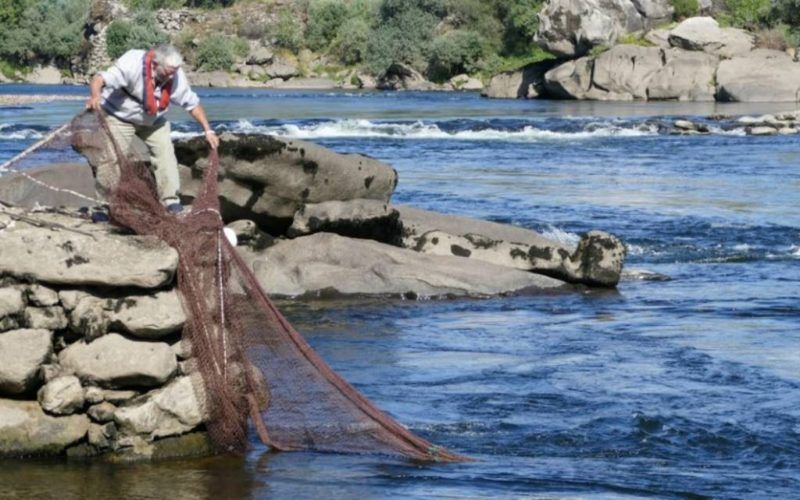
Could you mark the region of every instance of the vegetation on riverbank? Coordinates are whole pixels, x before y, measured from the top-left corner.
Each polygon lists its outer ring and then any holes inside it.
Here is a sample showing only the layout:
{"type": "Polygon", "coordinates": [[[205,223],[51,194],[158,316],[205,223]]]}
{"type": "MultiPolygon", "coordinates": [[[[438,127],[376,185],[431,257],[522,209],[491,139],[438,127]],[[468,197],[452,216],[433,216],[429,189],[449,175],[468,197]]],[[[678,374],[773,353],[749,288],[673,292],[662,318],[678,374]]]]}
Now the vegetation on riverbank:
{"type": "MultiPolygon", "coordinates": [[[[170,38],[182,48],[193,65],[204,70],[229,70],[253,42],[296,54],[309,51],[329,67],[357,69],[378,76],[394,63],[404,63],[414,68],[433,81],[440,82],[462,73],[484,77],[552,57],[532,42],[539,23],[537,16],[545,0],[298,0],[279,2],[272,0],[121,0],[133,14],[130,19],[116,19],[110,25],[107,34],[109,56],[114,59],[130,47],[149,46],[170,38]],[[222,18],[229,22],[223,33],[195,26],[167,35],[154,17],[157,9],[183,9],[204,13],[206,19],[222,18]],[[236,10],[254,9],[264,14],[256,18],[238,15],[236,10]]],[[[83,34],[92,5],[91,0],[5,0],[0,7],[0,59],[5,74],[38,63],[49,63],[63,69],[72,68],[89,50],[83,34]]],[[[800,42],[800,0],[725,0],[715,3],[710,12],[721,24],[745,28],[756,32],[763,44],[772,48],[796,47],[800,42]]],[[[698,0],[673,0],[676,20],[701,13],[698,0]]]]}

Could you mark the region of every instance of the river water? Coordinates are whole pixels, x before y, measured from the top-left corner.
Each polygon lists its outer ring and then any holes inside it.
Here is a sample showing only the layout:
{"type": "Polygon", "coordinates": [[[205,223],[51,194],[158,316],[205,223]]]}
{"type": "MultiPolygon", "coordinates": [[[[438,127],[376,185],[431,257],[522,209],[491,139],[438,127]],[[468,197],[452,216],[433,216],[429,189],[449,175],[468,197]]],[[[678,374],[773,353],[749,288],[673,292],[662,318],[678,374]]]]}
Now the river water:
{"type": "MultiPolygon", "coordinates": [[[[207,89],[199,92],[216,129],[275,134],[313,141],[337,151],[365,153],[394,165],[401,178],[393,202],[524,226],[566,243],[576,243],[581,232],[599,228],[620,236],[628,247],[627,269],[658,273],[663,279],[641,279],[646,273],[633,273],[614,291],[444,301],[348,300],[281,304],[292,322],[334,368],[388,412],[425,438],[477,459],[473,464],[421,465],[386,457],[304,453],[270,454],[254,440],[251,452],[243,459],[217,458],[132,466],[83,465],[58,462],[0,463],[0,498],[137,498],[400,497],[472,497],[595,498],[659,497],[782,498],[800,496],[800,137],[748,137],[733,129],[731,120],[705,120],[711,114],[735,115],[792,110],[792,104],[602,103],[485,100],[473,93],[368,93],[207,89]],[[714,133],[703,136],[671,136],[670,125],[677,117],[707,122],[714,133]]],[[[0,109],[0,161],[6,160],[78,111],[82,103],[73,101],[0,109]]],[[[85,88],[0,86],[0,93],[84,93],[85,88]]],[[[175,136],[196,134],[199,129],[176,111],[175,136]]]]}

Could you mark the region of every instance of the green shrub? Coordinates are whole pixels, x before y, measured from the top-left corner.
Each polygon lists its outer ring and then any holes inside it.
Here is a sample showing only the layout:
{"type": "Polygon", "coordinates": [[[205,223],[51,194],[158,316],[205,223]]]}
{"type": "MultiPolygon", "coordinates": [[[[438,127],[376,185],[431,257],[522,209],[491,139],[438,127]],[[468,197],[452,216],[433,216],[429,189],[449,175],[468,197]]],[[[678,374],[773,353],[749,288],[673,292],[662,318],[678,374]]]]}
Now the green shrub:
{"type": "Polygon", "coordinates": [[[793,27],[794,31],[800,29],[800,0],[775,0],[773,7],[773,14],[778,21],[793,27]]]}
{"type": "Polygon", "coordinates": [[[131,22],[120,20],[113,21],[106,32],[107,52],[112,59],[116,59],[130,49],[147,49],[169,41],[168,36],[159,27],[154,14],[147,12],[139,12],[131,22]]]}
{"type": "Polygon", "coordinates": [[[0,57],[20,63],[32,62],[36,60],[56,62],[58,65],[66,63],[79,52],[83,42],[83,32],[88,12],[89,0],[62,0],[57,2],[46,0],[13,1],[6,4],[4,0],[0,12],[7,22],[0,31],[0,57]]]}
{"type": "Polygon", "coordinates": [[[345,21],[339,28],[331,46],[331,52],[337,56],[342,63],[350,65],[357,64],[365,60],[371,33],[371,29],[367,21],[362,18],[355,17],[345,21]]]}
{"type": "Polygon", "coordinates": [[[274,39],[275,45],[286,48],[296,53],[302,48],[304,35],[302,23],[297,18],[294,12],[289,7],[284,7],[279,11],[276,22],[271,28],[271,35],[274,39]]]}
{"type": "Polygon", "coordinates": [[[725,4],[732,24],[737,27],[741,27],[749,29],[754,29],[758,27],[761,22],[767,19],[771,11],[772,5],[772,0],[725,0],[725,4]]]}
{"type": "Polygon", "coordinates": [[[681,19],[691,17],[698,15],[700,10],[698,0],[672,0],[672,4],[674,9],[674,13],[673,15],[675,19],[681,19]]]}
{"type": "Polygon", "coordinates": [[[312,0],[308,10],[308,17],[306,31],[306,42],[309,48],[318,51],[327,48],[336,35],[340,27],[348,17],[349,11],[348,6],[339,0],[312,0]]]}
{"type": "Polygon", "coordinates": [[[196,49],[194,58],[197,67],[208,71],[221,70],[228,71],[235,62],[237,55],[241,55],[241,47],[237,48],[237,41],[220,34],[215,34],[202,41],[196,49]]]}
{"type": "Polygon", "coordinates": [[[507,55],[524,55],[528,53],[532,44],[533,38],[538,29],[538,14],[542,8],[544,2],[540,0],[506,0],[498,3],[498,17],[501,21],[503,26],[503,53],[507,55]]]}
{"type": "Polygon", "coordinates": [[[378,12],[379,27],[374,30],[372,36],[368,42],[366,62],[370,71],[377,75],[382,74],[393,62],[406,63],[419,70],[425,71],[434,31],[439,22],[439,15],[444,14],[444,3],[436,0],[383,0],[378,12]]]}
{"type": "Polygon", "coordinates": [[[152,11],[162,9],[177,9],[182,7],[186,4],[186,0],[127,0],[128,7],[133,11],[152,11]]]}
{"type": "Polygon", "coordinates": [[[474,31],[455,30],[438,37],[432,41],[429,60],[428,75],[433,81],[442,82],[457,74],[464,73],[473,73],[480,69],[480,62],[488,52],[486,39],[474,31]]]}

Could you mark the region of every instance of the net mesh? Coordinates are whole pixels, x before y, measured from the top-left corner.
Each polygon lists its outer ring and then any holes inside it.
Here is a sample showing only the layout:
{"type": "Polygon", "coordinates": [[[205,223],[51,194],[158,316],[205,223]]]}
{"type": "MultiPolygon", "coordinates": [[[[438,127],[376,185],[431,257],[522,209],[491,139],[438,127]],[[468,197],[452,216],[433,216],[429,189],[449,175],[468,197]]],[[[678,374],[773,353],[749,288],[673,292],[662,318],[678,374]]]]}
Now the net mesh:
{"type": "Polygon", "coordinates": [[[202,186],[189,210],[179,215],[167,213],[157,198],[155,182],[147,164],[123,153],[111,134],[102,114],[88,113],[77,115],[70,125],[52,136],[53,144],[63,143],[68,137],[74,148],[85,153],[113,150],[118,158],[120,181],[108,198],[112,222],[143,235],[156,235],[179,252],[178,289],[187,318],[182,337],[188,341],[202,383],[196,389],[210,417],[206,425],[212,439],[220,451],[243,453],[248,446],[248,422],[252,423],[261,441],[274,449],[393,454],[424,461],[462,461],[467,459],[439,447],[414,434],[383,412],[330,368],[278,310],[260,286],[250,268],[224,236],[217,187],[219,163],[216,151],[211,151],[202,186]]]}

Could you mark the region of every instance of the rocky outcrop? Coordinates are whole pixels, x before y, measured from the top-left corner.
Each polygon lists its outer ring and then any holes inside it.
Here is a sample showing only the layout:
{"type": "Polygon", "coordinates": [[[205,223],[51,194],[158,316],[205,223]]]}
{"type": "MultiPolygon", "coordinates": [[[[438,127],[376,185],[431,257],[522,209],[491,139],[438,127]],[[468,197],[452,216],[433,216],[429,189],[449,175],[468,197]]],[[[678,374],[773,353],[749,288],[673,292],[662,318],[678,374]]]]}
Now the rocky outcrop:
{"type": "Polygon", "coordinates": [[[580,283],[594,286],[613,287],[619,282],[626,251],[621,241],[612,235],[598,231],[591,231],[582,238],[576,248],[550,240],[531,230],[485,221],[434,213],[409,207],[397,207],[401,215],[400,219],[404,227],[404,246],[422,253],[463,257],[550,276],[572,283],[580,283]]]}
{"type": "Polygon", "coordinates": [[[90,225],[80,229],[75,228],[82,225],[81,219],[53,214],[44,217],[52,223],[65,229],[43,231],[33,225],[19,224],[6,214],[0,214],[0,224],[5,228],[0,235],[2,250],[0,254],[0,273],[50,284],[129,286],[152,288],[163,286],[171,281],[177,267],[177,252],[158,239],[149,237],[115,235],[90,225]]]}
{"type": "Polygon", "coordinates": [[[510,99],[519,98],[533,99],[542,95],[544,86],[544,74],[556,65],[556,60],[547,60],[529,65],[519,70],[506,72],[501,73],[492,77],[487,86],[482,93],[483,96],[493,98],[506,98],[510,99]]]}
{"type": "Polygon", "coordinates": [[[400,63],[393,63],[377,81],[376,87],[381,90],[431,90],[436,89],[436,85],[428,81],[417,71],[408,65],[400,63]]]}
{"type": "Polygon", "coordinates": [[[593,47],[601,45],[612,46],[621,35],[651,28],[671,18],[672,10],[670,2],[662,0],[569,0],[550,0],[539,14],[539,27],[536,37],[537,42],[546,50],[560,57],[575,58],[587,54],[593,47]]]}
{"type": "MultiPolygon", "coordinates": [[[[357,154],[339,154],[305,141],[287,140],[252,134],[244,135],[222,134],[219,152],[223,178],[220,183],[220,191],[223,215],[227,220],[250,219],[274,233],[283,233],[292,222],[295,213],[303,204],[358,199],[372,199],[387,202],[397,183],[397,172],[382,162],[357,154]]],[[[203,137],[176,142],[176,154],[180,163],[188,167],[181,171],[182,193],[189,200],[197,189],[207,157],[208,146],[203,137]]]]}
{"type": "Polygon", "coordinates": [[[751,51],[754,47],[754,36],[743,30],[734,28],[720,28],[716,20],[710,17],[694,17],[685,20],[669,32],[668,40],[671,46],[691,51],[700,51],[728,58],[745,54],[751,51]]]}
{"type": "Polygon", "coordinates": [[[765,49],[758,49],[748,54],[722,61],[716,74],[718,99],[722,101],[755,102],[800,102],[800,63],[796,62],[783,52],[765,49]]]}
{"type": "Polygon", "coordinates": [[[468,266],[462,257],[429,255],[372,241],[346,238],[330,233],[317,234],[279,242],[260,253],[247,252],[246,256],[264,289],[272,295],[287,296],[388,295],[413,298],[418,297],[479,296],[524,292],[528,290],[557,289],[564,286],[563,282],[519,270],[479,261],[471,261],[468,266]]]}
{"type": "Polygon", "coordinates": [[[570,99],[614,100],[663,100],[700,101],[715,100],[714,76],[719,59],[716,55],[673,48],[669,49],[631,45],[618,45],[594,58],[586,57],[560,65],[545,75],[545,86],[549,95],[559,98],[570,99]]]}

